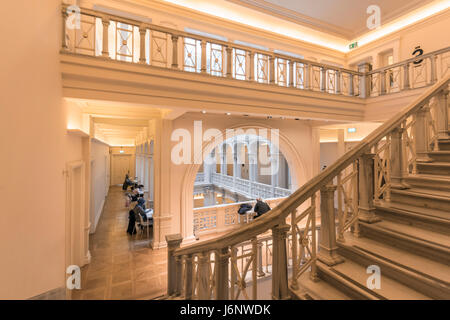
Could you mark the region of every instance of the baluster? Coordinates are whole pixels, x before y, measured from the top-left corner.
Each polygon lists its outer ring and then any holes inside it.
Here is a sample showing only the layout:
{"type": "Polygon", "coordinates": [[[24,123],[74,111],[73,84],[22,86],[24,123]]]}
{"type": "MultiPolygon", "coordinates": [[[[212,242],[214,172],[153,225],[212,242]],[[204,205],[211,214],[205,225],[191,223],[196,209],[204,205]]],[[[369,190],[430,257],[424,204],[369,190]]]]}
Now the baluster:
{"type": "Polygon", "coordinates": [[[380,74],[380,80],[379,78],[380,84],[380,95],[385,95],[386,93],[386,70],[382,70],[380,74]]]}
{"type": "Polygon", "coordinates": [[[184,289],[185,299],[188,300],[192,299],[193,293],[193,256],[191,255],[186,255],[185,258],[185,270],[184,289]]]}
{"type": "Polygon", "coordinates": [[[360,77],[359,92],[359,96],[360,94],[361,98],[365,98],[370,97],[371,92],[370,88],[371,84],[371,76],[366,74],[370,71],[370,67],[369,63],[363,63],[359,65],[358,66],[358,71],[364,74],[360,77]]]}
{"type": "Polygon", "coordinates": [[[295,61],[291,60],[289,62],[289,82],[288,86],[290,87],[294,87],[294,74],[295,70],[294,66],[294,62],[295,61]]]}
{"type": "Polygon", "coordinates": [[[226,47],[227,65],[226,77],[228,78],[232,78],[232,47],[228,46],[226,47]]]}
{"type": "Polygon", "coordinates": [[[326,68],[322,66],[320,70],[321,74],[321,78],[320,89],[322,92],[325,92],[326,88],[326,76],[327,70],[326,68]]]}
{"type": "Polygon", "coordinates": [[[67,19],[68,17],[67,8],[64,8],[63,6],[62,13],[63,22],[62,25],[62,50],[67,51],[69,50],[68,43],[67,45],[66,30],[67,19]]]}
{"type": "Polygon", "coordinates": [[[291,285],[292,289],[297,290],[298,288],[297,277],[298,271],[298,248],[297,246],[298,242],[297,238],[296,219],[296,210],[294,210],[291,214],[291,229],[292,245],[291,249],[292,253],[292,276],[291,285]]]}
{"type": "Polygon", "coordinates": [[[276,225],[272,230],[273,242],[272,273],[272,298],[275,300],[289,299],[288,285],[287,262],[286,240],[287,236],[290,226],[286,224],[276,225]]]}
{"type": "MultiPolygon", "coordinates": [[[[263,256],[262,252],[263,248],[263,242],[261,241],[262,242],[258,242],[258,275],[259,277],[263,277],[265,274],[263,270],[263,256]]],[[[267,256],[266,259],[267,260],[267,256]]],[[[267,263],[267,261],[265,262],[267,263]]]]}
{"type": "Polygon", "coordinates": [[[349,76],[349,96],[353,96],[354,94],[354,75],[350,73],[349,76]]]}
{"type": "Polygon", "coordinates": [[[410,88],[410,75],[409,63],[407,63],[403,66],[404,72],[404,83],[403,90],[409,90],[410,88]]]}
{"type": "MultiPolygon", "coordinates": [[[[437,139],[450,139],[449,133],[448,110],[448,96],[449,90],[445,89],[436,95],[436,108],[435,106],[436,114],[437,139]]],[[[436,140],[435,142],[435,147],[439,146],[436,140]]]]}
{"type": "Polygon", "coordinates": [[[391,200],[391,163],[390,159],[391,149],[391,137],[389,134],[386,138],[386,140],[387,148],[384,153],[386,160],[386,168],[385,172],[386,172],[385,178],[385,182],[387,185],[385,199],[388,202],[392,201],[391,200]]]}
{"type": "Polygon", "coordinates": [[[181,256],[177,256],[175,257],[176,269],[177,271],[175,276],[176,278],[175,282],[176,284],[174,295],[177,296],[181,295],[181,293],[183,289],[182,268],[183,268],[182,263],[182,258],[181,256]]]}
{"type": "Polygon", "coordinates": [[[109,57],[109,29],[110,21],[109,17],[105,16],[102,17],[103,35],[102,53],[102,57],[107,58],[109,57]]]}
{"type": "Polygon", "coordinates": [[[337,176],[337,188],[338,208],[338,219],[339,223],[338,230],[338,240],[343,242],[345,241],[343,235],[344,229],[343,231],[345,221],[343,221],[344,217],[344,212],[342,200],[343,194],[342,176],[342,172],[340,172],[337,176]]]}
{"type": "Polygon", "coordinates": [[[215,276],[216,278],[215,282],[216,288],[216,300],[228,300],[229,296],[228,295],[229,292],[228,287],[228,278],[229,258],[230,256],[228,247],[219,250],[216,256],[216,272],[215,276]]]}
{"type": "Polygon", "coordinates": [[[270,57],[269,55],[269,70],[270,68],[269,75],[269,83],[271,84],[275,84],[276,80],[275,82],[276,75],[275,70],[275,58],[272,54],[270,57]]]}
{"type": "Polygon", "coordinates": [[[431,84],[432,84],[436,83],[437,79],[437,75],[436,60],[437,56],[434,54],[432,55],[431,55],[429,59],[430,59],[430,69],[431,67],[430,80],[431,84]]]}
{"type": "Polygon", "coordinates": [[[181,273],[181,269],[178,271],[179,265],[176,261],[174,254],[174,251],[179,248],[182,241],[182,238],[180,234],[174,234],[172,235],[166,235],[166,240],[168,248],[168,277],[167,294],[170,296],[177,293],[178,288],[181,288],[181,284],[177,284],[178,278],[177,273],[181,273]]]}
{"type": "Polygon", "coordinates": [[[320,206],[321,216],[321,236],[320,234],[321,241],[319,245],[320,246],[320,250],[316,258],[329,266],[335,265],[344,261],[337,253],[336,235],[334,201],[334,195],[337,187],[333,185],[326,185],[320,190],[321,194],[321,202],[320,206]]]}
{"type": "Polygon", "coordinates": [[[257,300],[257,285],[258,283],[257,278],[258,258],[257,260],[258,252],[258,244],[257,237],[254,237],[251,242],[252,244],[252,258],[253,256],[252,265],[252,290],[253,300],[257,300]]]}
{"type": "Polygon", "coordinates": [[[336,80],[335,79],[336,83],[336,94],[341,94],[341,76],[342,74],[340,70],[336,70],[335,76],[336,80]]]}
{"type": "Polygon", "coordinates": [[[230,292],[231,300],[235,300],[236,295],[235,292],[235,286],[237,282],[237,276],[236,271],[233,265],[235,264],[237,268],[237,253],[238,249],[236,247],[232,247],[231,250],[231,274],[230,278],[231,282],[230,287],[230,292]]]}
{"type": "Polygon", "coordinates": [[[311,69],[311,65],[308,64],[304,64],[304,89],[310,89],[310,85],[311,69]]]}
{"type": "Polygon", "coordinates": [[[201,40],[201,73],[206,73],[207,71],[207,55],[206,57],[207,52],[206,48],[207,44],[206,40],[201,40]]]}
{"type": "Polygon", "coordinates": [[[249,76],[248,80],[250,81],[254,81],[255,79],[255,64],[254,66],[255,60],[255,53],[252,51],[250,51],[249,54],[249,59],[250,61],[249,66],[250,70],[249,72],[249,76]]]}
{"type": "Polygon", "coordinates": [[[172,34],[171,33],[172,45],[172,68],[177,69],[178,69],[178,35],[172,34]]]}
{"type": "Polygon", "coordinates": [[[432,162],[432,159],[428,155],[428,145],[429,141],[428,124],[428,114],[430,110],[428,103],[421,108],[420,108],[416,114],[416,121],[414,127],[415,146],[417,159],[415,160],[418,162],[432,162]]]}
{"type": "Polygon", "coordinates": [[[203,252],[198,255],[198,300],[211,300],[210,292],[209,287],[210,289],[210,271],[209,267],[210,261],[208,252],[203,252]]]}
{"type": "Polygon", "coordinates": [[[145,44],[146,38],[146,28],[144,25],[140,25],[139,27],[140,41],[140,48],[139,63],[144,64],[146,64],[146,59],[145,48],[146,42],[145,44]]]}
{"type": "Polygon", "coordinates": [[[311,231],[312,235],[311,252],[311,261],[312,259],[310,278],[314,281],[318,281],[319,279],[317,273],[316,261],[317,257],[317,253],[316,224],[316,196],[314,193],[311,198],[311,231]]]}

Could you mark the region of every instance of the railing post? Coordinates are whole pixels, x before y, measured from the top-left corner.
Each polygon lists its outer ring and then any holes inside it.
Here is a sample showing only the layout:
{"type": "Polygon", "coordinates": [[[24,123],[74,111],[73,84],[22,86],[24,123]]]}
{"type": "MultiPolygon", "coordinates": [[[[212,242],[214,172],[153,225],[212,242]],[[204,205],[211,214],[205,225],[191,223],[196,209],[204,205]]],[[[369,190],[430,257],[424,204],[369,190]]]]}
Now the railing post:
{"type": "Polygon", "coordinates": [[[294,66],[294,62],[295,61],[291,60],[289,62],[289,82],[288,86],[290,87],[294,87],[294,73],[295,71],[294,66]]]}
{"type": "Polygon", "coordinates": [[[145,64],[146,62],[145,47],[146,33],[146,29],[144,25],[141,25],[139,28],[140,40],[140,50],[139,61],[141,64],[145,64]]]}
{"type": "Polygon", "coordinates": [[[184,298],[189,301],[192,297],[193,291],[193,259],[192,255],[186,255],[185,258],[185,269],[184,290],[184,298]]]}
{"type": "Polygon", "coordinates": [[[67,42],[66,35],[66,28],[67,18],[68,16],[67,9],[63,7],[62,12],[62,17],[63,21],[62,26],[62,49],[66,51],[69,49],[67,42]]]}
{"type": "Polygon", "coordinates": [[[341,72],[342,71],[338,70],[336,72],[336,94],[341,94],[341,72]]]}
{"type": "Polygon", "coordinates": [[[272,275],[272,298],[275,300],[283,300],[289,298],[288,286],[287,259],[287,252],[286,243],[287,233],[291,227],[286,224],[276,225],[272,230],[273,242],[272,275]]]}
{"type": "Polygon", "coordinates": [[[198,299],[201,300],[209,300],[211,299],[209,290],[210,284],[209,259],[209,253],[205,252],[202,252],[202,253],[198,255],[198,299]]]}
{"type": "Polygon", "coordinates": [[[232,265],[231,267],[230,284],[230,296],[231,300],[235,300],[235,287],[237,283],[237,274],[235,269],[233,265],[236,264],[237,266],[237,255],[238,249],[235,247],[231,247],[231,256],[230,261],[232,265]]]}
{"type": "Polygon", "coordinates": [[[102,51],[102,57],[107,58],[109,57],[109,28],[110,22],[109,17],[105,16],[103,16],[102,19],[103,32],[102,51]]]}
{"type": "Polygon", "coordinates": [[[231,46],[227,46],[226,48],[227,64],[226,77],[228,78],[232,78],[232,53],[233,49],[231,46]]]}
{"type": "Polygon", "coordinates": [[[428,124],[429,126],[428,119],[428,114],[430,110],[428,103],[421,108],[416,114],[416,121],[414,127],[415,138],[417,162],[432,162],[432,159],[428,155],[429,148],[428,143],[429,143],[428,124]]]}
{"type": "Polygon", "coordinates": [[[215,276],[216,276],[215,282],[216,288],[216,300],[229,300],[229,294],[228,279],[229,277],[228,273],[229,265],[229,261],[230,255],[228,246],[226,248],[219,249],[219,251],[216,255],[216,272],[215,276]]]}
{"type": "Polygon", "coordinates": [[[178,69],[178,35],[172,34],[171,33],[172,45],[172,68],[177,69],[178,69]]]}
{"type": "Polygon", "coordinates": [[[430,76],[430,80],[431,84],[432,84],[436,83],[437,79],[437,75],[436,60],[437,56],[433,54],[434,55],[431,55],[429,59],[430,59],[430,70],[431,68],[430,76]]]}
{"type": "Polygon", "coordinates": [[[386,70],[384,70],[380,72],[380,95],[385,95],[386,93],[386,70]]]}
{"type": "Polygon", "coordinates": [[[297,276],[298,272],[298,250],[297,243],[298,245],[297,235],[297,231],[296,227],[297,227],[296,215],[297,211],[295,209],[291,214],[291,229],[292,245],[291,249],[292,253],[292,276],[291,285],[292,289],[297,290],[298,288],[297,276]]]}
{"type": "Polygon", "coordinates": [[[254,81],[255,79],[254,71],[255,71],[254,63],[255,61],[255,53],[252,51],[250,51],[249,54],[249,66],[250,70],[249,71],[249,75],[248,80],[250,81],[254,81]]]}
{"type": "Polygon", "coordinates": [[[320,249],[317,255],[317,259],[329,266],[335,265],[344,261],[337,253],[338,248],[336,242],[335,208],[334,207],[334,197],[337,187],[333,185],[326,185],[320,190],[321,194],[321,202],[320,206],[321,210],[321,226],[320,233],[321,231],[320,240],[320,249]]]}
{"type": "Polygon", "coordinates": [[[449,133],[448,110],[448,96],[449,90],[445,89],[436,95],[436,101],[437,103],[435,111],[436,111],[437,138],[440,139],[450,139],[449,133]]]}
{"type": "Polygon", "coordinates": [[[308,64],[304,64],[304,89],[310,89],[310,85],[311,69],[311,65],[308,64]]]}
{"type": "Polygon", "coordinates": [[[390,156],[391,166],[391,188],[400,189],[407,189],[409,186],[404,182],[404,178],[407,174],[407,168],[405,168],[405,165],[402,142],[403,133],[404,129],[400,126],[394,129],[391,133],[391,152],[390,156]]]}
{"type": "Polygon", "coordinates": [[[363,63],[359,65],[358,66],[358,71],[364,74],[360,77],[359,94],[361,98],[365,98],[370,97],[370,75],[366,74],[370,71],[370,67],[369,63],[363,63]]]}
{"type": "Polygon", "coordinates": [[[359,220],[368,223],[373,223],[381,220],[376,216],[375,212],[374,201],[374,162],[375,154],[371,153],[364,153],[359,159],[359,167],[358,171],[359,185],[359,204],[358,208],[359,212],[359,220]]]}
{"type": "Polygon", "coordinates": [[[350,73],[349,76],[349,96],[354,96],[354,75],[350,73]]]}
{"type": "Polygon", "coordinates": [[[271,84],[275,84],[275,58],[272,54],[270,57],[269,55],[269,83],[271,84]]]}
{"type": "Polygon", "coordinates": [[[207,44],[205,40],[201,40],[201,73],[206,73],[207,71],[207,63],[206,48],[207,44]]]}
{"type": "Polygon", "coordinates": [[[177,274],[182,272],[180,268],[181,264],[177,263],[176,259],[174,255],[174,251],[179,248],[182,241],[182,236],[179,234],[174,234],[172,235],[168,235],[167,234],[165,238],[168,246],[168,257],[167,261],[168,265],[168,278],[167,293],[169,297],[177,292],[178,288],[181,288],[181,285],[176,282],[179,280],[177,274]]]}
{"type": "Polygon", "coordinates": [[[325,92],[326,88],[326,71],[325,67],[322,66],[320,70],[321,74],[321,76],[320,91],[325,92]]]}
{"type": "Polygon", "coordinates": [[[409,63],[407,63],[403,66],[404,70],[404,83],[403,90],[409,90],[410,88],[410,75],[409,63]]]}
{"type": "MultiPolygon", "coordinates": [[[[265,275],[264,271],[263,270],[263,256],[262,252],[263,248],[263,244],[262,242],[258,242],[258,276],[261,277],[265,275]]],[[[268,260],[267,258],[266,256],[266,260],[268,260]]]]}

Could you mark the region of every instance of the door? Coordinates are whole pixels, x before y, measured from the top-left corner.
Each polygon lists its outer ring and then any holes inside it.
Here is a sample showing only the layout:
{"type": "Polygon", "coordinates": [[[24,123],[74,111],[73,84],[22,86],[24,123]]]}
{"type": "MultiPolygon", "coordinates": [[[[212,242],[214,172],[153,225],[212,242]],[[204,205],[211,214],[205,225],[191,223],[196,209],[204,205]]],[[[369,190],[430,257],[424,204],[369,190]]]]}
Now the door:
{"type": "Polygon", "coordinates": [[[128,172],[131,172],[130,167],[131,169],[131,162],[132,158],[131,155],[113,155],[112,160],[112,164],[111,185],[115,185],[122,184],[124,180],[125,176],[128,172]]]}

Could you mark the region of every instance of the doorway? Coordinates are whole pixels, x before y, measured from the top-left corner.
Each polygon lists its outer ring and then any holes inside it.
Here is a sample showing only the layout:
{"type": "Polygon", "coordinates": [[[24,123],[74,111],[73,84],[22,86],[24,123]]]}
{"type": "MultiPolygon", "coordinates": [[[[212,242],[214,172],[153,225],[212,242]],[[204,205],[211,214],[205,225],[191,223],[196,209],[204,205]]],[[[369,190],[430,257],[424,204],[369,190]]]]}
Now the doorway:
{"type": "Polygon", "coordinates": [[[117,155],[112,155],[112,163],[111,167],[112,171],[111,176],[111,185],[115,185],[122,184],[127,173],[131,172],[132,160],[132,156],[129,154],[121,154],[117,155]]]}

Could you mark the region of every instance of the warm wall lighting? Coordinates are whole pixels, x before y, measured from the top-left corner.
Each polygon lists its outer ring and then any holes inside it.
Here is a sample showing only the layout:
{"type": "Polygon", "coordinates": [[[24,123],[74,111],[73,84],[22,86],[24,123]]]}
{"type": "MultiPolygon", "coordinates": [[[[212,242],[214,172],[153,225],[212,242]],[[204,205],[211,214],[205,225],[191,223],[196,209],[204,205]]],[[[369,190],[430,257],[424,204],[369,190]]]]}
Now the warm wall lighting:
{"type": "Polygon", "coordinates": [[[349,128],[347,129],[348,133],[355,133],[356,132],[356,128],[349,128]]]}

